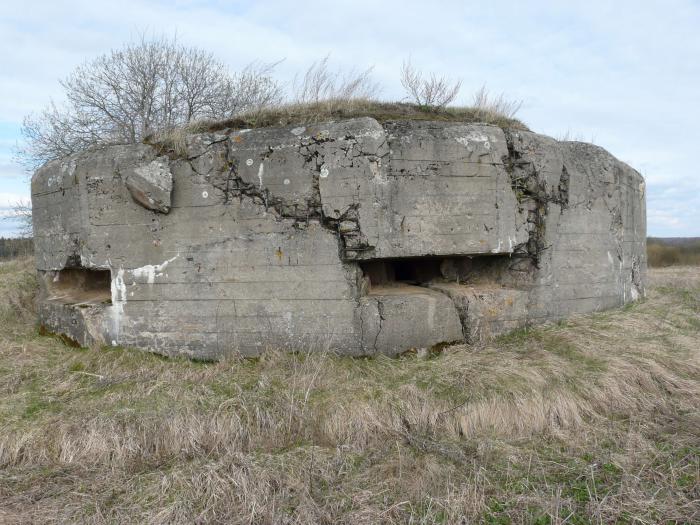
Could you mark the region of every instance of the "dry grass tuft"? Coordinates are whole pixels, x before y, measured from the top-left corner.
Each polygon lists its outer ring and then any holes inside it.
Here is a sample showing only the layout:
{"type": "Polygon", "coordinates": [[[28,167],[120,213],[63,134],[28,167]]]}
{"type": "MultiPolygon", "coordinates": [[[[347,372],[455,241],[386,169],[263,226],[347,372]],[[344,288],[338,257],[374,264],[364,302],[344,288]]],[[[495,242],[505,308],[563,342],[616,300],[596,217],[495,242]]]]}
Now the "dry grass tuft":
{"type": "Polygon", "coordinates": [[[504,118],[513,119],[523,106],[523,100],[516,100],[508,99],[503,93],[496,95],[489,92],[484,84],[474,95],[473,100],[473,107],[480,111],[484,115],[499,115],[504,118]]]}
{"type": "Polygon", "coordinates": [[[691,523],[700,518],[700,411],[700,269],[676,268],[651,272],[653,285],[647,300],[622,310],[583,316],[549,327],[515,332],[485,347],[454,346],[429,359],[403,358],[351,359],[328,354],[294,355],[271,352],[256,360],[235,359],[207,364],[156,356],[126,349],[85,350],[66,347],[57,339],[38,336],[27,314],[33,288],[29,260],[0,264],[0,310],[5,328],[0,336],[0,522],[277,523],[691,523]]]}

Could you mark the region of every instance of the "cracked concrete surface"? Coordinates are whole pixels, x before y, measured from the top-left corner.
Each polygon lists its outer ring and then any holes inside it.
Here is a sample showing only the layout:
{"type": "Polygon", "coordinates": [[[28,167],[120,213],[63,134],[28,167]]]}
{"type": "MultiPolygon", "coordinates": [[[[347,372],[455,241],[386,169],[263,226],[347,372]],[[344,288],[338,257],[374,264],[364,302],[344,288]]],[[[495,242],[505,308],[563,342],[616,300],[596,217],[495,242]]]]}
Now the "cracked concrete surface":
{"type": "Polygon", "coordinates": [[[348,354],[394,353],[458,341],[476,342],[519,327],[585,312],[615,307],[643,297],[646,274],[646,227],[644,181],[636,171],[596,146],[486,125],[420,121],[379,122],[367,117],[298,127],[233,130],[187,136],[185,155],[166,155],[149,145],[117,146],[85,152],[41,167],[32,178],[37,268],[41,277],[40,322],[47,330],[67,335],[82,345],[113,344],[137,347],[165,354],[214,359],[233,352],[254,356],[267,349],[312,350],[329,349],[348,354]]]}

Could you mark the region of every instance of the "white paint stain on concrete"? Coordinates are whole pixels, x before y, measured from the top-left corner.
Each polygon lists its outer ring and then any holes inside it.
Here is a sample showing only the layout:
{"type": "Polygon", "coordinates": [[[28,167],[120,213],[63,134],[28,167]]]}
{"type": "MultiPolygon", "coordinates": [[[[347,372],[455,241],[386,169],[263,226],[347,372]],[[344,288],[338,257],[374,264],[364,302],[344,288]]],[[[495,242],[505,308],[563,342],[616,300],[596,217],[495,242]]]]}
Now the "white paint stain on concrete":
{"type": "Polygon", "coordinates": [[[383,129],[366,129],[356,134],[356,138],[361,138],[368,137],[377,140],[382,138],[386,135],[383,129]]]}
{"type": "Polygon", "coordinates": [[[327,178],[329,174],[329,171],[327,167],[323,166],[320,171],[320,177],[323,178],[327,178]]]}
{"type": "Polygon", "coordinates": [[[58,184],[63,180],[73,177],[77,168],[77,163],[74,159],[67,162],[62,162],[60,166],[60,172],[48,177],[47,181],[47,185],[51,187],[58,184]]]}
{"type": "Polygon", "coordinates": [[[284,185],[288,185],[290,184],[290,180],[291,179],[285,178],[283,182],[284,185]]]}
{"type": "Polygon", "coordinates": [[[261,161],[258,171],[259,187],[261,191],[263,187],[263,177],[264,169],[264,165],[261,161]]]}
{"type": "MultiPolygon", "coordinates": [[[[123,317],[124,305],[127,300],[126,286],[124,282],[124,270],[120,267],[111,282],[110,288],[112,305],[109,309],[110,327],[111,334],[113,338],[111,342],[114,347],[118,344],[122,315],[123,317]]],[[[114,276],[114,271],[111,272],[114,276]]]]}
{"type": "MultiPolygon", "coordinates": [[[[173,260],[178,257],[177,256],[159,265],[146,265],[142,267],[130,270],[131,274],[135,278],[145,279],[148,284],[153,284],[156,277],[161,277],[163,274],[162,270],[173,260]]],[[[135,280],[132,284],[135,284],[135,280]]]]}
{"type": "Polygon", "coordinates": [[[110,289],[111,289],[111,296],[112,304],[114,304],[126,302],[126,288],[123,277],[124,277],[124,270],[120,267],[113,280],[112,278],[110,289]]]}
{"type": "Polygon", "coordinates": [[[246,165],[248,166],[252,166],[254,162],[252,158],[250,158],[246,160],[246,165]]]}
{"type": "Polygon", "coordinates": [[[208,193],[207,191],[203,191],[202,193],[202,197],[206,199],[207,197],[208,199],[208,193]]]}
{"type": "Polygon", "coordinates": [[[169,259],[158,265],[148,265],[130,270],[131,274],[136,278],[144,278],[148,284],[153,284],[156,277],[161,277],[166,267],[173,261],[179,257],[179,254],[169,259]]]}
{"type": "Polygon", "coordinates": [[[291,133],[296,136],[299,136],[306,131],[306,128],[304,127],[296,127],[291,130],[291,133]]]}
{"type": "Polygon", "coordinates": [[[457,137],[455,137],[455,140],[466,147],[471,151],[473,151],[473,145],[482,145],[485,150],[490,150],[491,146],[490,140],[488,136],[484,134],[477,131],[471,131],[465,135],[457,137]]]}
{"type": "Polygon", "coordinates": [[[73,177],[77,168],[77,162],[74,158],[68,162],[67,170],[67,174],[69,177],[73,177]]]}

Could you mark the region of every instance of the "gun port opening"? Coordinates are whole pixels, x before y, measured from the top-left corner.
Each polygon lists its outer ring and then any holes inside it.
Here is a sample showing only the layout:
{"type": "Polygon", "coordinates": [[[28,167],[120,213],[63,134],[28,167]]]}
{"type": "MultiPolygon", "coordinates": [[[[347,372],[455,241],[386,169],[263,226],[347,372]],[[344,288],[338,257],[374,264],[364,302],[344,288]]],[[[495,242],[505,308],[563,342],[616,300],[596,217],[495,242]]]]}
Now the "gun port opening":
{"type": "Polygon", "coordinates": [[[48,300],[68,304],[82,305],[111,304],[111,274],[109,270],[78,268],[68,268],[58,271],[45,271],[42,275],[48,300]]]}
{"type": "Polygon", "coordinates": [[[510,274],[509,269],[512,259],[509,255],[491,255],[460,256],[444,257],[416,257],[396,259],[378,259],[358,262],[362,272],[363,290],[367,293],[384,291],[389,288],[412,286],[425,286],[431,283],[444,282],[455,282],[461,284],[508,284],[510,274]]]}

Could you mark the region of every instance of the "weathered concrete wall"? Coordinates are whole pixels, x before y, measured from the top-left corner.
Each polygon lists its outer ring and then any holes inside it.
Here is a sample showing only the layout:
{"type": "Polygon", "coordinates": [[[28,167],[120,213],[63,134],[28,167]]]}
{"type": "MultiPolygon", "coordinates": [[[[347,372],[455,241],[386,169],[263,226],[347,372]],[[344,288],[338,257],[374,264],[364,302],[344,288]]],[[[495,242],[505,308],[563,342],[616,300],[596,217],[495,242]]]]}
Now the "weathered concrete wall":
{"type": "Polygon", "coordinates": [[[271,347],[295,350],[328,349],[350,354],[390,353],[462,340],[476,341],[523,325],[621,305],[643,296],[646,267],[644,181],[639,174],[598,147],[482,125],[411,121],[380,123],[369,117],[304,127],[239,130],[188,136],[185,155],[163,154],[149,145],[118,146],[83,153],[42,167],[32,179],[37,269],[41,277],[40,322],[52,331],[63,333],[83,344],[119,344],[164,353],[215,359],[232,351],[252,356],[271,347]]]}

